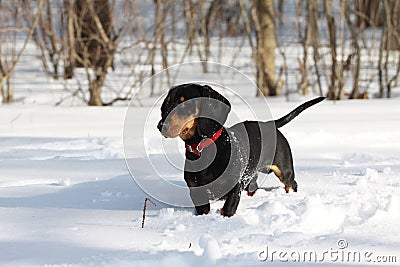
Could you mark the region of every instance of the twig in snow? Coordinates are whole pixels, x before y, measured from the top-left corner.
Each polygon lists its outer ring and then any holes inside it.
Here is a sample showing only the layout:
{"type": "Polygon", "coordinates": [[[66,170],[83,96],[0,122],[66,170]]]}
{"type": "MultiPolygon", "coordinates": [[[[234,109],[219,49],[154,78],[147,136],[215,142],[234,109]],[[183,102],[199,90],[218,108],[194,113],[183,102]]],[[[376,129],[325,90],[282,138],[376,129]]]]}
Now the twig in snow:
{"type": "Polygon", "coordinates": [[[12,124],[23,114],[21,113],[20,113],[10,121],[10,124],[12,124]]]}
{"type": "Polygon", "coordinates": [[[144,203],[143,212],[142,227],[143,229],[144,227],[145,217],[146,215],[147,201],[151,202],[154,206],[157,206],[155,202],[149,198],[147,197],[146,196],[144,203]]]}

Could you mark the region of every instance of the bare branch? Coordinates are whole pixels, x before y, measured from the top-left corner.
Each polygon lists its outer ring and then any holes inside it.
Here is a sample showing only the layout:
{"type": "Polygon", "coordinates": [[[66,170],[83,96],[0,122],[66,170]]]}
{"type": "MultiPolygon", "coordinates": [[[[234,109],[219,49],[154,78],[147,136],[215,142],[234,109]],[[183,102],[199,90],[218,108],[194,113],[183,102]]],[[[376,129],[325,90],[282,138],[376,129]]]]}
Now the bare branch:
{"type": "Polygon", "coordinates": [[[8,69],[7,74],[2,78],[6,80],[7,80],[9,76],[11,76],[14,71],[16,66],[20,60],[25,50],[28,43],[34,32],[36,26],[39,20],[42,10],[42,4],[41,6],[42,0],[38,0],[38,10],[33,23],[25,39],[24,43],[17,56],[13,61],[13,62],[12,66],[8,69]]]}
{"type": "Polygon", "coordinates": [[[147,202],[148,201],[154,205],[155,206],[157,206],[155,202],[149,198],[147,197],[146,196],[144,203],[143,212],[142,227],[143,229],[144,227],[145,220],[146,216],[147,202]]]}

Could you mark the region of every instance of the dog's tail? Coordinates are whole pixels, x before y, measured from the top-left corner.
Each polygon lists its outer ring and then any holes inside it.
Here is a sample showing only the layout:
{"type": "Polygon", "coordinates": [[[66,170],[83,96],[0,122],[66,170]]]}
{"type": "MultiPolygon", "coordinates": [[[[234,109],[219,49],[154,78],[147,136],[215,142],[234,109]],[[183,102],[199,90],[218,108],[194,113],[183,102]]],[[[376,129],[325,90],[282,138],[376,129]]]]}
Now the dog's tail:
{"type": "Polygon", "coordinates": [[[276,128],[279,128],[287,124],[288,123],[297,116],[303,111],[308,108],[324,100],[326,98],[324,97],[320,97],[313,99],[304,103],[296,108],[292,111],[279,119],[275,120],[275,124],[276,128]]]}

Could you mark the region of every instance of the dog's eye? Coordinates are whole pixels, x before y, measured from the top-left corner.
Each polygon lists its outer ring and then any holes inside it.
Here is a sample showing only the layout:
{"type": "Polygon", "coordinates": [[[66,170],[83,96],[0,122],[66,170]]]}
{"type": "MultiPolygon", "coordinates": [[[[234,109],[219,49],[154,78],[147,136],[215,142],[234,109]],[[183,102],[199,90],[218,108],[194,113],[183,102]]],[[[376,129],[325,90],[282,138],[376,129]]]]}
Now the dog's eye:
{"type": "Polygon", "coordinates": [[[180,102],[184,102],[185,100],[184,96],[181,96],[180,98],[180,102]]]}

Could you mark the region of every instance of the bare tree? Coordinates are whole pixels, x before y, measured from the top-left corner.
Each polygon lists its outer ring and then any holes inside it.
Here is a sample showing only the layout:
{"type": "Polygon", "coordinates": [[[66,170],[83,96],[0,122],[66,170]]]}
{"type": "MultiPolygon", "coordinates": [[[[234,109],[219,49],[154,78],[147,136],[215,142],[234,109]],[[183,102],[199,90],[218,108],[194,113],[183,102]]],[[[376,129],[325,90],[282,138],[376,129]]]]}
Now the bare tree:
{"type": "Polygon", "coordinates": [[[387,98],[390,98],[392,93],[392,87],[397,80],[400,74],[400,52],[398,57],[398,61],[395,73],[391,75],[389,67],[390,63],[389,57],[390,51],[396,47],[391,42],[400,43],[399,33],[398,29],[400,24],[399,21],[399,13],[400,5],[399,1],[384,0],[383,3],[384,3],[385,15],[386,19],[382,33],[381,43],[379,55],[379,85],[380,83],[379,97],[382,98],[384,94],[384,89],[386,89],[386,94],[387,98]]]}
{"type": "MultiPolygon", "coordinates": [[[[65,49],[67,44],[65,38],[65,22],[66,18],[64,10],[64,3],[60,1],[43,0],[43,10],[39,19],[38,25],[33,34],[32,39],[39,48],[41,55],[41,59],[44,71],[55,79],[59,79],[59,68],[65,53],[65,49]]],[[[24,1],[25,5],[25,19],[28,24],[32,24],[33,7],[37,6],[37,3],[33,4],[29,1],[24,1]]]]}
{"type": "Polygon", "coordinates": [[[5,25],[0,27],[0,88],[3,103],[12,103],[14,98],[10,79],[25,50],[28,43],[33,34],[40,17],[42,9],[42,4],[41,0],[38,0],[38,8],[32,24],[29,28],[24,27],[21,22],[22,20],[21,13],[25,12],[20,2],[8,1],[5,3],[0,1],[0,25],[5,25]],[[26,32],[22,46],[18,51],[16,47],[18,33],[22,31],[26,32]]]}
{"type": "MultiPolygon", "coordinates": [[[[156,66],[155,58],[158,50],[161,50],[162,66],[163,70],[168,68],[168,44],[166,40],[167,20],[169,12],[172,8],[173,2],[171,1],[164,1],[158,0],[155,1],[154,22],[154,29],[152,38],[151,43],[151,47],[149,51],[149,55],[151,64],[151,75],[153,76],[156,72],[156,66]]],[[[155,81],[153,78],[151,81],[151,89],[150,96],[155,96],[155,81]]],[[[168,84],[171,85],[170,77],[167,69],[167,73],[168,84]]]]}
{"type": "Polygon", "coordinates": [[[207,63],[206,63],[209,58],[210,54],[209,46],[210,44],[210,40],[208,34],[209,32],[207,27],[206,18],[202,16],[204,12],[203,7],[204,1],[198,1],[197,3],[193,0],[184,1],[183,5],[186,25],[186,37],[188,41],[187,48],[191,54],[194,47],[196,50],[199,60],[203,62],[202,66],[203,68],[203,72],[206,73],[208,72],[207,63]],[[203,36],[203,41],[204,45],[202,48],[199,33],[201,32],[203,36]]]}
{"type": "Polygon", "coordinates": [[[332,2],[331,0],[327,0],[326,2],[325,0],[325,9],[329,35],[329,43],[331,58],[331,74],[330,83],[328,91],[328,95],[327,95],[329,99],[334,100],[337,98],[338,89],[337,86],[337,63],[336,40],[336,30],[335,21],[334,17],[332,13],[332,2]]]}
{"type": "Polygon", "coordinates": [[[261,61],[257,66],[257,85],[264,96],[271,96],[278,95],[282,92],[277,87],[275,81],[275,50],[276,46],[275,31],[275,22],[274,0],[256,0],[255,3],[256,13],[253,14],[256,26],[257,46],[257,58],[261,61]]]}
{"type": "Polygon", "coordinates": [[[318,23],[318,0],[311,0],[307,2],[307,17],[306,38],[305,42],[311,42],[311,46],[313,47],[313,55],[314,67],[316,75],[317,82],[320,94],[322,96],[322,86],[321,77],[322,75],[319,67],[320,55],[319,51],[320,43],[320,39],[318,23]]]}
{"type": "MultiPolygon", "coordinates": [[[[346,21],[351,34],[352,42],[353,45],[355,49],[356,64],[354,73],[353,78],[353,87],[351,92],[349,96],[350,99],[357,99],[361,98],[362,94],[360,94],[359,88],[359,84],[361,65],[361,49],[358,43],[359,42],[358,37],[355,26],[351,20],[348,8],[345,12],[346,21]]],[[[351,60],[353,56],[354,55],[350,55],[346,63],[346,67],[350,69],[351,60]]]]}
{"type": "Polygon", "coordinates": [[[99,106],[105,105],[101,97],[101,93],[109,69],[113,67],[114,57],[114,53],[118,44],[119,32],[114,31],[112,18],[113,10],[113,6],[110,6],[108,0],[97,0],[95,5],[93,0],[83,1],[85,0],[77,0],[73,3],[69,0],[68,7],[68,24],[69,46],[71,57],[70,67],[82,67],[85,69],[89,92],[89,96],[88,105],[99,106]]]}
{"type": "Polygon", "coordinates": [[[369,27],[382,26],[384,22],[381,15],[382,11],[381,6],[381,1],[371,0],[355,0],[356,4],[355,13],[357,17],[357,26],[361,29],[363,29],[369,27]]]}
{"type": "Polygon", "coordinates": [[[248,15],[246,6],[244,0],[239,0],[239,2],[241,13],[242,18],[244,22],[246,33],[249,45],[251,49],[253,62],[258,66],[257,49],[257,48],[254,43],[252,35],[252,25],[248,15]]]}

